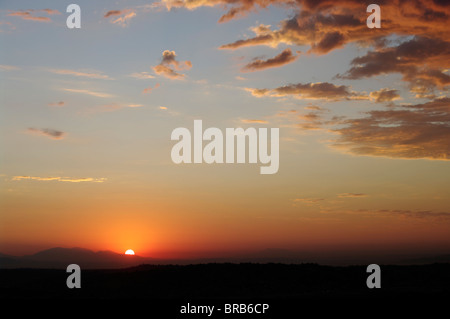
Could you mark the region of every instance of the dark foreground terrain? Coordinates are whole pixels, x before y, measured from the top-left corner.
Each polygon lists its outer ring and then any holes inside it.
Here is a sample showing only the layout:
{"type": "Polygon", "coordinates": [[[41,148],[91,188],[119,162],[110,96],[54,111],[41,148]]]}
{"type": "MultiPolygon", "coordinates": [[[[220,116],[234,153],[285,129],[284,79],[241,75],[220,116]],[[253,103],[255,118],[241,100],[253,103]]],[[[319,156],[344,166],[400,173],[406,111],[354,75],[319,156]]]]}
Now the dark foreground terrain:
{"type": "Polygon", "coordinates": [[[100,270],[81,270],[81,289],[68,289],[65,281],[70,274],[60,269],[0,269],[0,305],[12,305],[8,299],[16,299],[18,305],[15,309],[25,309],[33,315],[40,312],[61,314],[58,309],[65,309],[73,315],[75,311],[84,316],[97,308],[103,317],[111,315],[117,317],[119,311],[130,317],[130,311],[149,318],[271,318],[275,319],[313,317],[323,318],[339,315],[362,318],[367,315],[380,317],[397,315],[403,318],[417,314],[419,309],[425,312],[427,318],[434,318],[447,309],[450,298],[450,267],[449,263],[408,266],[381,266],[381,289],[369,289],[366,284],[367,277],[366,266],[331,267],[314,264],[262,264],[248,263],[234,264],[228,263],[190,265],[143,265],[131,268],[100,270]],[[226,306],[234,304],[238,307],[257,306],[258,313],[226,313],[226,306]],[[185,306],[204,306],[215,307],[212,313],[184,314],[185,306]],[[262,313],[263,305],[269,308],[262,313]]]}
{"type": "Polygon", "coordinates": [[[427,297],[450,296],[450,263],[439,264],[408,266],[381,266],[381,289],[367,289],[366,280],[369,275],[365,266],[336,267],[313,264],[288,265],[284,264],[206,264],[181,266],[177,265],[144,265],[125,269],[107,270],[81,270],[81,289],[69,289],[66,285],[66,279],[70,274],[63,270],[39,269],[0,269],[0,298],[134,298],[167,299],[242,299],[249,298],[254,299],[313,298],[399,298],[419,296],[427,297]]]}

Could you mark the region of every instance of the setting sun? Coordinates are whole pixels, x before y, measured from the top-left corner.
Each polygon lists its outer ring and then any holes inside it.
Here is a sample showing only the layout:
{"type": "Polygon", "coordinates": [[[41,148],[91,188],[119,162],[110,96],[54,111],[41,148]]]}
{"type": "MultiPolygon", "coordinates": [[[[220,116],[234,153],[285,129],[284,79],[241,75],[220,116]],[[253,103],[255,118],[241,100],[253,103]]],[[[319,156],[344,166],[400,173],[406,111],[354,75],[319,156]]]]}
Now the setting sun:
{"type": "Polygon", "coordinates": [[[127,255],[135,255],[134,251],[130,249],[129,249],[124,253],[127,255]]]}

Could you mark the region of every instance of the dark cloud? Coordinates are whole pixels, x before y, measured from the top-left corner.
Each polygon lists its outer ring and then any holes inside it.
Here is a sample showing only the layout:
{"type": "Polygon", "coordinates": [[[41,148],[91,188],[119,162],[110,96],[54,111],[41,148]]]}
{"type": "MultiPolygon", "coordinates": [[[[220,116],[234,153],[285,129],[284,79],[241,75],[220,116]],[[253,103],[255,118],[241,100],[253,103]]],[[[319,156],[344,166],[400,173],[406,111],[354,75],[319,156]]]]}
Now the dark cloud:
{"type": "Polygon", "coordinates": [[[288,64],[296,60],[299,57],[292,53],[291,49],[287,48],[279,54],[272,58],[266,60],[256,59],[242,68],[242,72],[248,72],[267,69],[268,68],[278,67],[283,65],[288,64]]]}
{"type": "Polygon", "coordinates": [[[291,84],[273,89],[254,89],[248,88],[247,90],[257,97],[268,96],[280,97],[281,96],[287,96],[291,95],[303,99],[319,99],[335,101],[340,100],[369,99],[368,98],[367,94],[351,91],[349,86],[343,85],[337,85],[327,82],[319,82],[315,83],[308,83],[304,84],[300,83],[296,84],[291,84]]]}
{"type": "Polygon", "coordinates": [[[422,158],[440,160],[450,160],[450,98],[439,98],[424,104],[406,105],[390,107],[385,110],[369,111],[367,117],[341,120],[335,123],[343,126],[333,131],[339,134],[339,138],[334,142],[333,146],[343,151],[358,155],[378,156],[394,158],[422,158]]]}
{"type": "Polygon", "coordinates": [[[272,29],[266,26],[252,28],[256,36],[246,39],[242,39],[221,46],[222,49],[235,49],[245,46],[266,45],[274,47],[280,44],[310,46],[310,52],[318,54],[325,54],[331,51],[342,47],[349,43],[354,43],[368,45],[382,45],[386,43],[386,37],[393,34],[400,36],[425,36],[445,41],[449,40],[448,25],[450,14],[450,6],[444,5],[445,1],[422,0],[405,1],[401,0],[385,1],[377,2],[382,8],[382,28],[368,31],[366,24],[367,13],[366,8],[373,1],[343,0],[336,4],[335,0],[214,0],[210,1],[198,0],[183,1],[177,0],[162,0],[161,3],[169,9],[182,7],[191,10],[205,6],[219,6],[228,10],[218,21],[225,22],[272,5],[284,7],[293,10],[295,14],[290,18],[280,21],[278,29],[272,29]]]}
{"type": "Polygon", "coordinates": [[[403,80],[410,83],[411,91],[419,93],[417,97],[423,97],[424,94],[429,93],[436,87],[443,88],[450,85],[450,76],[443,72],[443,70],[450,67],[450,42],[441,40],[421,37],[416,37],[408,41],[402,43],[397,46],[384,48],[377,51],[369,51],[366,55],[353,59],[351,63],[352,67],[344,74],[336,77],[347,79],[358,79],[391,73],[399,73],[403,75],[403,80]]]}
{"type": "Polygon", "coordinates": [[[154,72],[160,75],[162,75],[168,78],[175,79],[180,79],[185,77],[185,75],[175,71],[187,70],[192,67],[191,61],[183,61],[181,62],[176,60],[176,55],[175,51],[164,50],[163,55],[161,63],[153,68],[154,72]]]}
{"type": "Polygon", "coordinates": [[[374,101],[378,103],[390,102],[396,100],[400,99],[400,95],[398,94],[398,90],[385,88],[377,91],[374,91],[369,94],[369,98],[374,101]]]}
{"type": "Polygon", "coordinates": [[[33,134],[40,135],[53,139],[60,140],[58,139],[62,139],[65,137],[66,133],[61,131],[46,128],[44,129],[28,128],[28,132],[33,134]]]}
{"type": "Polygon", "coordinates": [[[115,16],[122,15],[124,12],[121,10],[111,10],[107,12],[104,16],[106,18],[110,17],[111,16],[115,16]]]}

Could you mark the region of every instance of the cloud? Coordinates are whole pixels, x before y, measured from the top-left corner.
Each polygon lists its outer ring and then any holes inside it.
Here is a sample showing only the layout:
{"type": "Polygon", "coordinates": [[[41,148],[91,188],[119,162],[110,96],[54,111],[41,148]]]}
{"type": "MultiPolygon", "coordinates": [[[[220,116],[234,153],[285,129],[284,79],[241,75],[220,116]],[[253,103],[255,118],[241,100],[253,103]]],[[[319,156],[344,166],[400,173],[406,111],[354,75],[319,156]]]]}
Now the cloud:
{"type": "Polygon", "coordinates": [[[8,65],[0,65],[0,70],[7,71],[19,70],[20,68],[16,66],[8,65]]]}
{"type": "Polygon", "coordinates": [[[279,54],[272,58],[266,60],[256,59],[242,68],[242,72],[250,72],[259,70],[263,70],[268,68],[279,67],[290,63],[296,60],[298,56],[292,54],[292,52],[290,48],[284,50],[279,54]]]}
{"type": "Polygon", "coordinates": [[[304,107],[304,109],[309,110],[319,111],[323,111],[326,110],[322,108],[322,107],[314,105],[312,105],[304,107]]]}
{"type": "Polygon", "coordinates": [[[85,178],[81,178],[59,177],[48,177],[26,176],[13,176],[12,181],[32,180],[39,181],[50,181],[69,182],[74,183],[87,182],[104,183],[107,179],[105,178],[90,178],[92,177],[85,178]]]}
{"type": "Polygon", "coordinates": [[[242,123],[251,124],[255,123],[256,124],[265,124],[269,123],[269,122],[265,120],[249,119],[242,119],[241,121],[242,123]]]}
{"type": "Polygon", "coordinates": [[[41,22],[49,22],[52,20],[48,17],[38,16],[33,15],[40,12],[42,12],[50,15],[61,14],[58,10],[47,9],[39,10],[33,10],[29,9],[31,10],[14,11],[8,14],[8,16],[12,16],[19,17],[24,20],[29,20],[41,22]]]}
{"type": "Polygon", "coordinates": [[[113,97],[113,95],[106,93],[99,92],[83,89],[77,89],[63,88],[62,90],[74,93],[78,93],[85,94],[98,97],[105,98],[113,97]]]}
{"type": "Polygon", "coordinates": [[[110,21],[113,24],[117,24],[123,27],[129,26],[128,25],[130,21],[130,20],[136,16],[136,12],[133,10],[129,9],[126,9],[122,10],[112,10],[107,12],[104,16],[104,18],[111,18],[110,21]]]}
{"type": "MultiPolygon", "coordinates": [[[[366,55],[353,59],[351,63],[352,67],[343,75],[338,74],[336,77],[346,79],[358,79],[393,73],[399,73],[403,75],[403,80],[410,83],[411,91],[414,92],[429,93],[436,87],[444,88],[450,84],[450,76],[443,71],[450,67],[450,42],[436,39],[421,37],[414,37],[413,39],[403,42],[397,46],[383,48],[376,51],[369,51],[366,55]]],[[[416,97],[424,97],[420,95],[416,97]]]]}
{"type": "Polygon", "coordinates": [[[44,10],[40,10],[43,11],[50,15],[58,15],[62,13],[57,10],[49,9],[42,9],[44,10]]]}
{"type": "Polygon", "coordinates": [[[94,114],[108,112],[112,112],[120,110],[126,108],[137,108],[144,107],[144,105],[142,104],[126,104],[113,103],[109,104],[101,105],[87,109],[85,113],[88,114],[94,114]]]}
{"type": "Polygon", "coordinates": [[[331,130],[339,135],[338,139],[333,142],[332,146],[342,151],[356,155],[377,156],[393,158],[418,159],[450,160],[450,98],[446,97],[421,104],[394,106],[390,106],[385,110],[375,110],[366,113],[367,117],[337,121],[341,127],[331,130]]]}
{"type": "Polygon", "coordinates": [[[294,96],[300,99],[319,99],[332,101],[345,100],[360,100],[370,98],[365,94],[351,91],[349,86],[343,85],[337,85],[327,82],[319,82],[315,83],[308,83],[304,84],[300,83],[296,84],[291,84],[273,89],[258,89],[246,88],[252,95],[258,97],[269,96],[273,97],[294,96]]]}
{"type": "Polygon", "coordinates": [[[46,128],[44,129],[28,128],[28,132],[33,134],[38,135],[44,136],[53,139],[58,140],[63,139],[66,135],[66,133],[61,131],[46,128]]]}
{"type": "Polygon", "coordinates": [[[340,198],[353,198],[366,197],[369,195],[362,193],[344,193],[336,195],[340,198]]]}
{"type": "Polygon", "coordinates": [[[323,198],[295,198],[294,200],[293,198],[294,206],[298,203],[300,203],[308,205],[312,205],[320,203],[326,200],[323,198]]]}
{"type": "Polygon", "coordinates": [[[120,10],[110,10],[112,11],[108,11],[104,16],[104,18],[107,18],[111,16],[116,16],[121,15],[124,13],[120,10]]]}
{"type": "Polygon", "coordinates": [[[65,102],[63,101],[58,101],[60,102],[50,103],[49,102],[48,106],[55,107],[61,107],[65,105],[65,102]]]}
{"type": "Polygon", "coordinates": [[[305,130],[314,130],[321,129],[323,124],[322,114],[322,110],[318,111],[313,111],[306,114],[301,114],[296,117],[300,120],[300,122],[297,126],[302,129],[305,130]]]}
{"type": "Polygon", "coordinates": [[[8,32],[12,30],[15,30],[16,29],[14,25],[12,23],[5,21],[0,21],[0,28],[3,24],[4,25],[7,27],[4,29],[0,29],[0,33],[3,32],[8,32]]]}
{"type": "Polygon", "coordinates": [[[173,79],[179,79],[184,78],[185,75],[177,72],[172,69],[172,68],[162,65],[158,65],[152,68],[154,70],[156,74],[165,76],[165,77],[173,79]]]}
{"type": "MultiPolygon", "coordinates": [[[[361,46],[385,46],[389,41],[387,36],[394,35],[402,37],[414,35],[421,37],[425,36],[444,41],[448,41],[448,21],[450,17],[450,7],[444,1],[434,0],[426,0],[404,1],[400,0],[386,1],[382,2],[382,28],[374,30],[368,30],[366,23],[367,16],[366,7],[371,2],[355,0],[341,0],[337,6],[334,0],[216,0],[210,1],[200,0],[161,0],[160,4],[169,10],[173,8],[185,8],[189,10],[194,10],[200,7],[220,7],[228,11],[220,18],[218,22],[225,22],[268,7],[273,5],[285,8],[294,13],[291,17],[280,21],[278,29],[273,29],[269,26],[261,25],[251,28],[255,35],[249,38],[239,40],[220,46],[221,49],[235,49],[247,46],[265,45],[275,47],[281,44],[311,47],[308,52],[318,54],[325,54],[351,43],[361,46]]],[[[437,74],[438,78],[443,75],[437,74]]],[[[428,75],[434,77],[433,73],[428,75]]]]}
{"type": "Polygon", "coordinates": [[[131,74],[128,76],[138,79],[151,79],[155,78],[155,77],[147,72],[136,72],[131,74]]]}
{"type": "Polygon", "coordinates": [[[112,79],[108,76],[100,73],[84,72],[74,70],[62,69],[51,69],[47,71],[57,74],[70,75],[81,77],[84,77],[96,79],[112,79]]]}
{"type": "Polygon", "coordinates": [[[158,83],[156,83],[156,84],[153,88],[151,87],[146,88],[141,92],[145,94],[148,93],[148,94],[152,92],[152,90],[157,88],[161,85],[158,83]]]}
{"type": "Polygon", "coordinates": [[[380,90],[371,92],[369,95],[370,100],[374,101],[378,103],[389,102],[400,99],[400,95],[398,94],[398,90],[392,90],[385,88],[380,90]]]}
{"type": "Polygon", "coordinates": [[[163,55],[161,63],[153,68],[153,69],[156,74],[164,76],[171,79],[181,79],[185,77],[185,75],[175,71],[189,70],[192,66],[191,61],[183,61],[181,62],[176,60],[176,55],[175,51],[164,50],[163,55]]]}
{"type": "Polygon", "coordinates": [[[353,210],[348,213],[355,214],[378,215],[405,218],[423,219],[441,221],[446,221],[450,220],[450,212],[438,212],[430,210],[418,210],[396,209],[386,209],[372,210],[361,209],[357,210],[353,210]]]}

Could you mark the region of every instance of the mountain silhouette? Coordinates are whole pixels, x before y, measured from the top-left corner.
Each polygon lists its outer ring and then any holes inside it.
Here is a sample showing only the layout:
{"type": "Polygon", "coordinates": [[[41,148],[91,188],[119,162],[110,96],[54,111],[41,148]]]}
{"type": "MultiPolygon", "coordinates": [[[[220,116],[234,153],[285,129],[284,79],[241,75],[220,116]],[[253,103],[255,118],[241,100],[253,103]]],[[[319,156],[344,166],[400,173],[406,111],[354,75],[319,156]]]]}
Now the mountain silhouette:
{"type": "Polygon", "coordinates": [[[55,247],[35,253],[36,254],[21,256],[13,256],[0,254],[0,268],[61,268],[65,268],[70,264],[77,264],[82,268],[100,268],[104,269],[129,267],[152,262],[153,258],[147,258],[135,255],[133,256],[120,254],[110,251],[101,251],[95,252],[91,250],[76,247],[70,248],[55,247]]]}
{"type": "Polygon", "coordinates": [[[170,259],[163,259],[144,257],[136,255],[129,255],[121,254],[111,251],[93,251],[88,249],[76,247],[71,248],[56,247],[44,250],[31,255],[19,256],[13,256],[0,253],[0,269],[29,268],[66,269],[69,264],[78,264],[81,268],[88,269],[113,269],[133,267],[144,264],[163,265],[175,264],[180,265],[218,263],[278,263],[291,264],[314,263],[324,265],[336,266],[357,265],[367,265],[373,263],[374,259],[379,264],[389,264],[406,265],[440,263],[446,263],[450,262],[450,255],[441,255],[430,257],[400,258],[397,256],[346,256],[337,254],[335,255],[329,254],[322,256],[305,252],[293,251],[282,249],[269,249],[226,257],[218,258],[170,259]]]}

